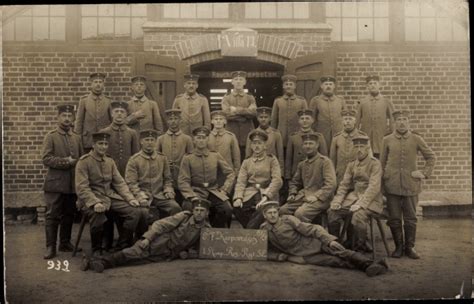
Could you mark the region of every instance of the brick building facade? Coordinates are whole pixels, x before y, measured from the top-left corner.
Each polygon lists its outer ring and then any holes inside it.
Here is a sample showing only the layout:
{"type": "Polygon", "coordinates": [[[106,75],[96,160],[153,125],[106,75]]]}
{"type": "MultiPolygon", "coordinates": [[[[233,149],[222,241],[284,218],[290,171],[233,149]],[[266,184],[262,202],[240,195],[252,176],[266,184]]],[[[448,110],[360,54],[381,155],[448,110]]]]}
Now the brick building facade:
{"type": "MultiPolygon", "coordinates": [[[[144,74],[149,78],[147,94],[159,102],[162,111],[170,107],[174,96],[182,91],[182,76],[186,71],[201,74],[199,92],[210,98],[211,106],[218,107],[219,101],[211,92],[213,88],[229,88],[229,84],[224,81],[230,71],[238,68],[250,71],[248,90],[256,95],[258,104],[270,105],[275,95],[281,94],[279,78],[285,71],[298,75],[298,94],[310,98],[317,93],[319,75],[332,72],[338,79],[337,94],[342,95],[352,106],[366,93],[364,75],[375,73],[381,76],[382,94],[391,99],[397,109],[406,109],[412,111],[411,127],[422,135],[437,154],[437,163],[432,178],[424,182],[424,190],[431,192],[471,193],[470,64],[469,48],[466,39],[456,42],[454,31],[457,27],[452,27],[452,39],[448,41],[407,41],[407,5],[405,1],[387,2],[387,16],[373,19],[387,19],[387,38],[377,38],[377,27],[372,30],[372,39],[359,39],[364,33],[360,28],[355,41],[345,41],[343,20],[339,38],[334,33],[336,26],[328,21],[344,19],[344,6],[339,19],[328,13],[331,8],[323,3],[308,3],[308,15],[297,19],[294,6],[293,20],[256,19],[246,20],[247,8],[243,3],[227,4],[227,18],[211,20],[190,17],[186,22],[167,18],[175,12],[163,4],[146,5],[146,21],[142,25],[143,36],[137,39],[108,39],[86,40],[75,28],[81,21],[81,6],[67,6],[65,13],[65,41],[23,41],[3,39],[3,122],[4,196],[5,206],[38,206],[42,204],[41,188],[46,170],[41,161],[41,149],[44,136],[56,126],[56,105],[63,103],[78,103],[80,96],[88,93],[88,76],[91,72],[102,71],[107,73],[106,94],[117,100],[130,98],[129,79],[134,74],[144,74]],[[256,48],[256,56],[223,55],[225,37],[230,34],[237,35],[243,33],[254,38],[243,47],[256,48]]],[[[4,13],[4,29],[7,24],[25,12],[12,10],[4,13]]],[[[437,12],[447,8],[435,6],[437,12]]]]}

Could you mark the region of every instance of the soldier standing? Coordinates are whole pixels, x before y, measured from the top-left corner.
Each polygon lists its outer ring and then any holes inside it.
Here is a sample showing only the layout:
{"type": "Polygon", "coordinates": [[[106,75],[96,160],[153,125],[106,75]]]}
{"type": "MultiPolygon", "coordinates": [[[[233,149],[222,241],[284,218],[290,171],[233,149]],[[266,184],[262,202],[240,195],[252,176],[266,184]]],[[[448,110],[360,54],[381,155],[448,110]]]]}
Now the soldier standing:
{"type": "Polygon", "coordinates": [[[435,162],[435,154],[427,145],[421,136],[409,130],[409,113],[406,111],[395,111],[393,114],[395,127],[395,131],[384,138],[381,159],[382,167],[384,172],[383,179],[383,184],[387,201],[387,205],[389,213],[389,219],[387,223],[391,230],[396,248],[391,257],[400,258],[403,254],[403,246],[407,256],[413,259],[418,259],[420,258],[414,248],[415,244],[417,218],[416,217],[416,208],[418,201],[418,195],[421,191],[421,180],[429,177],[433,169],[435,162]],[[417,170],[417,152],[421,152],[425,161],[425,166],[423,170],[417,170]],[[405,236],[403,242],[402,219],[405,236]]]}
{"type": "Polygon", "coordinates": [[[92,137],[92,133],[96,132],[106,127],[111,123],[110,108],[111,99],[103,94],[104,88],[104,83],[106,75],[102,73],[92,73],[89,77],[91,84],[90,88],[91,92],[80,99],[78,107],[74,130],[77,134],[81,136],[83,146],[86,153],[90,151],[93,144],[92,137]]]}
{"type": "Polygon", "coordinates": [[[356,126],[362,131],[366,133],[369,137],[373,153],[376,158],[380,157],[382,147],[383,137],[393,131],[393,120],[392,113],[394,109],[392,102],[386,99],[380,92],[380,78],[376,75],[366,76],[366,81],[369,94],[359,101],[357,109],[357,121],[356,126]]]}
{"type": "Polygon", "coordinates": [[[235,178],[235,174],[233,169],[218,152],[209,151],[208,147],[208,143],[210,131],[207,127],[198,127],[193,132],[194,149],[192,153],[184,156],[182,160],[178,180],[178,186],[185,199],[183,206],[183,210],[192,210],[191,203],[196,200],[203,199],[207,199],[211,201],[210,214],[210,220],[212,227],[221,228],[228,226],[231,220],[232,212],[232,208],[229,202],[229,197],[235,178]],[[219,172],[225,176],[225,180],[223,184],[219,184],[217,177],[219,172]]]}
{"type": "Polygon", "coordinates": [[[60,242],[58,250],[67,252],[73,251],[73,247],[70,241],[73,223],[77,197],[75,193],[74,170],[79,157],[83,154],[83,150],[80,137],[72,132],[72,128],[74,119],[74,105],[58,105],[58,124],[57,128],[46,135],[43,145],[42,157],[44,165],[48,167],[48,171],[45,180],[43,189],[47,209],[45,227],[47,252],[44,257],[46,259],[53,259],[56,255],[56,248],[58,227],[60,227],[60,242]]]}
{"type": "Polygon", "coordinates": [[[161,135],[163,132],[163,124],[159,107],[157,102],[149,99],[145,96],[146,86],[146,77],[139,75],[131,78],[132,85],[130,86],[134,96],[132,98],[128,103],[129,115],[126,120],[127,125],[139,133],[140,130],[151,129],[157,130],[161,135]]]}
{"type": "Polygon", "coordinates": [[[188,135],[191,135],[194,129],[201,126],[211,127],[210,118],[210,112],[208,100],[204,95],[197,93],[199,75],[191,74],[186,74],[184,77],[184,86],[185,92],[175,97],[172,108],[181,110],[181,123],[180,127],[183,132],[188,135]]]}
{"type": "Polygon", "coordinates": [[[321,95],[313,97],[310,102],[309,106],[314,112],[316,122],[315,127],[315,131],[324,135],[326,141],[327,147],[330,147],[333,136],[342,130],[343,126],[341,112],[346,106],[345,102],[343,98],[334,94],[336,86],[336,79],[332,76],[323,76],[320,80],[320,87],[322,91],[321,95]]]}

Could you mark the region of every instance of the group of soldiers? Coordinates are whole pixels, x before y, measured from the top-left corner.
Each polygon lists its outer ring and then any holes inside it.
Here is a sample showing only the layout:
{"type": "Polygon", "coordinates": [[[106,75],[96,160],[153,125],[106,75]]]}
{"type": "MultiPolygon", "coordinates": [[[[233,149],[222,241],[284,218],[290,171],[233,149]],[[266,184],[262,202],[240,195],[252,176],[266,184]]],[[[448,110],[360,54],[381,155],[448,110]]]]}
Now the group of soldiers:
{"type": "Polygon", "coordinates": [[[415,250],[416,210],[421,180],[430,177],[436,157],[420,135],[410,130],[408,111],[395,111],[392,103],[381,94],[379,76],[373,75],[366,77],[368,93],[357,105],[357,110],[349,109],[342,97],[335,95],[336,79],[330,75],[320,78],[321,93],[308,101],[295,94],[297,77],[285,74],[282,78],[283,95],[275,99],[273,108],[257,106],[254,96],[245,93],[246,73],[241,71],[232,72],[232,91],[223,97],[222,110],[210,112],[208,100],[198,92],[198,75],[185,75],[184,93],[176,96],[172,109],[165,110],[165,122],[161,117],[158,103],[146,97],[146,77],[137,75],[131,79],[132,100],[127,101],[111,101],[103,92],[106,75],[99,73],[90,74],[90,93],[81,98],[76,113],[73,105],[58,105],[58,127],[46,135],[43,150],[43,162],[48,168],[44,186],[47,207],[46,220],[46,259],[55,258],[59,228],[59,251],[72,251],[71,232],[76,206],[90,222],[91,254],[83,259],[83,270],[92,269],[98,272],[138,259],[165,259],[197,257],[200,230],[204,227],[230,228],[233,214],[244,229],[267,229],[269,237],[268,259],[337,267],[362,269],[370,276],[386,273],[388,266],[385,259],[373,261],[365,257],[364,252],[373,250],[367,241],[367,224],[371,217],[377,216],[388,210],[388,223],[396,246],[391,257],[400,258],[403,254],[414,259],[420,258],[415,250]],[[425,158],[424,170],[417,170],[418,151],[425,158]],[[113,247],[114,222],[120,235],[113,247]],[[327,217],[327,230],[316,223],[327,217]],[[340,234],[342,225],[349,226],[346,236],[340,234]],[[259,127],[253,126],[255,117],[259,127]]]}

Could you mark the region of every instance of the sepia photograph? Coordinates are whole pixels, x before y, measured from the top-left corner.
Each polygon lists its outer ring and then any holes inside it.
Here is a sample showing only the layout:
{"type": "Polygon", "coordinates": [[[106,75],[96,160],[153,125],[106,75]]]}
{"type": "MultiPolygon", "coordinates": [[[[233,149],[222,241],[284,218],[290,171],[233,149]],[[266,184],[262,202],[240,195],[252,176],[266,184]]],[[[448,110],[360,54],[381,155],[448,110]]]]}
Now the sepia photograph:
{"type": "Polygon", "coordinates": [[[386,300],[472,299],[473,269],[471,94],[469,1],[465,0],[332,0],[327,1],[128,3],[0,5],[1,95],[4,303],[63,303],[386,300]]]}

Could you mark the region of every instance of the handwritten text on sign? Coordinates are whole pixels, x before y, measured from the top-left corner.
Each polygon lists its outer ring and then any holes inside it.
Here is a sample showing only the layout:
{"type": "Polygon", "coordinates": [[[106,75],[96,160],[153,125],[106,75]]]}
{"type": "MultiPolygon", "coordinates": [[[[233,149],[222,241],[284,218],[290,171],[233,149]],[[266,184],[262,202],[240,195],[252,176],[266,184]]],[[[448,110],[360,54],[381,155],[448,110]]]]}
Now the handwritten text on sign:
{"type": "Polygon", "coordinates": [[[221,259],[244,260],[267,260],[267,230],[236,229],[228,229],[206,228],[201,231],[200,242],[200,252],[199,257],[206,259],[221,259]]]}
{"type": "Polygon", "coordinates": [[[220,36],[221,52],[222,56],[237,56],[256,57],[258,52],[257,45],[257,32],[253,30],[244,28],[232,28],[221,32],[220,36]]]}

